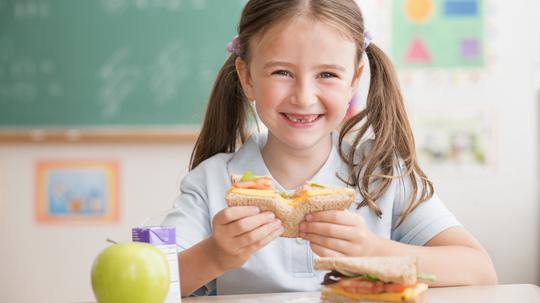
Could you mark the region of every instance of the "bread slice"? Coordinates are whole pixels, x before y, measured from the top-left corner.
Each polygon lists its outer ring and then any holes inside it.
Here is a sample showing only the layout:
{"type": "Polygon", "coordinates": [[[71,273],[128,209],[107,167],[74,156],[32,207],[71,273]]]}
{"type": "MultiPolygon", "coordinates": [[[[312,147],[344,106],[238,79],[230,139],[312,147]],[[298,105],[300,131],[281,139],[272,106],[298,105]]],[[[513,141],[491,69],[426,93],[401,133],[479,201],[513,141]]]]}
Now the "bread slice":
{"type": "Polygon", "coordinates": [[[283,224],[284,230],[282,237],[299,237],[299,232],[298,227],[308,213],[327,210],[342,210],[347,209],[354,200],[355,194],[355,190],[348,188],[325,188],[321,189],[307,190],[305,196],[291,200],[283,198],[277,191],[273,190],[239,189],[232,188],[228,192],[226,198],[228,206],[255,206],[259,207],[261,211],[272,211],[283,224]]]}
{"type": "Polygon", "coordinates": [[[390,302],[413,303],[421,303],[425,301],[425,294],[428,287],[424,284],[420,284],[412,291],[416,294],[412,297],[403,296],[399,294],[376,294],[366,295],[354,294],[348,295],[343,292],[338,292],[331,288],[327,287],[323,287],[321,290],[321,302],[344,303],[374,302],[390,302]]]}
{"type": "Polygon", "coordinates": [[[336,270],[356,274],[371,274],[377,276],[382,282],[390,282],[402,284],[412,285],[417,283],[416,257],[410,256],[397,256],[395,257],[328,257],[316,258],[314,261],[314,268],[317,270],[336,270]]]}

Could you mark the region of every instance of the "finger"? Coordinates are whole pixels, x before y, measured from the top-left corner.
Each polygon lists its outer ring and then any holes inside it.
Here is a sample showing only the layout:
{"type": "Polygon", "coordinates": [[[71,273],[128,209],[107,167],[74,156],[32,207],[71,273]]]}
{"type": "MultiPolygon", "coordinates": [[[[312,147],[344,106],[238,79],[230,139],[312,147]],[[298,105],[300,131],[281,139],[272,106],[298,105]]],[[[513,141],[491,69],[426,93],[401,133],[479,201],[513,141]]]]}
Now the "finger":
{"type": "Polygon", "coordinates": [[[364,222],[362,217],[355,213],[343,211],[333,210],[329,210],[327,211],[323,211],[311,213],[305,216],[305,220],[309,222],[314,221],[331,223],[344,225],[355,226],[364,222]]]}
{"type": "Polygon", "coordinates": [[[264,212],[253,216],[245,217],[236,221],[230,223],[226,225],[227,232],[231,235],[236,236],[249,232],[265,224],[273,222],[275,219],[275,215],[271,212],[264,212]]]}
{"type": "Polygon", "coordinates": [[[261,240],[252,244],[248,246],[244,247],[244,249],[252,253],[262,248],[275,239],[279,237],[283,234],[284,230],[283,226],[280,226],[279,228],[273,231],[268,235],[261,240]]]}
{"type": "Polygon", "coordinates": [[[275,221],[265,224],[251,231],[245,233],[234,238],[234,242],[238,243],[238,247],[243,248],[251,245],[256,242],[260,241],[270,234],[283,227],[281,221],[276,219],[275,221]]]}
{"type": "Polygon", "coordinates": [[[345,255],[341,253],[317,244],[313,243],[310,244],[310,245],[313,252],[320,257],[341,257],[345,256],[345,255]]]}
{"type": "Polygon", "coordinates": [[[217,213],[214,217],[213,221],[214,225],[224,225],[246,217],[254,215],[260,213],[259,207],[249,206],[234,206],[232,207],[228,207],[217,213]]]}
{"type": "Polygon", "coordinates": [[[338,252],[344,254],[346,254],[352,245],[351,242],[339,239],[326,237],[314,234],[301,234],[302,238],[308,241],[312,244],[315,244],[338,252]]]}
{"type": "Polygon", "coordinates": [[[300,225],[300,231],[304,233],[315,234],[327,237],[348,240],[352,239],[354,237],[354,233],[351,229],[354,227],[337,224],[322,222],[302,222],[300,225]]]}

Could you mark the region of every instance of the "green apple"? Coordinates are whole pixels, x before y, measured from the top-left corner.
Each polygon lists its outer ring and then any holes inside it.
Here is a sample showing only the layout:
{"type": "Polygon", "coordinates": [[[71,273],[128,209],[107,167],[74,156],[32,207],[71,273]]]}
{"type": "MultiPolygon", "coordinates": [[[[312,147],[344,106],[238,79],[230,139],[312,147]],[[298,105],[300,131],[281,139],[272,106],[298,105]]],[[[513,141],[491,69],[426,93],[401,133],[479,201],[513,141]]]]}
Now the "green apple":
{"type": "Polygon", "coordinates": [[[148,243],[134,242],[127,243],[115,244],[102,251],[96,258],[92,266],[91,275],[92,288],[98,303],[162,303],[166,297],[170,283],[169,268],[165,255],[159,249],[148,243]]]}

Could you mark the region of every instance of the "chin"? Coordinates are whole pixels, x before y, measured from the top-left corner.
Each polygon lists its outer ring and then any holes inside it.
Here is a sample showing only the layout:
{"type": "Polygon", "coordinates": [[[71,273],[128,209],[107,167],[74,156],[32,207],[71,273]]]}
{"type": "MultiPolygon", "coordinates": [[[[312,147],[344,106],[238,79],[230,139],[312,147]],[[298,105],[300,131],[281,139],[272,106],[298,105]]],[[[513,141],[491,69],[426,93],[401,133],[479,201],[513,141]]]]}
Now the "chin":
{"type": "Polygon", "coordinates": [[[303,134],[295,132],[295,133],[289,132],[291,133],[286,134],[283,136],[277,136],[277,139],[288,146],[289,148],[300,151],[315,148],[319,145],[324,143],[324,139],[326,136],[330,137],[330,132],[322,134],[323,133],[317,133],[307,132],[303,134]]]}

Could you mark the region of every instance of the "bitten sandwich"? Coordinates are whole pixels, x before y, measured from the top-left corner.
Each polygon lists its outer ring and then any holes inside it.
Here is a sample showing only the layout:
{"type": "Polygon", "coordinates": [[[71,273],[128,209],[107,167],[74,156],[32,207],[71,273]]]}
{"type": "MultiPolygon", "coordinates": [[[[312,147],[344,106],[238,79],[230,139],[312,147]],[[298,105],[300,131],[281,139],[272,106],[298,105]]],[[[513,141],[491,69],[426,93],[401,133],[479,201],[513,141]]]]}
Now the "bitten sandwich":
{"type": "Polygon", "coordinates": [[[304,218],[308,213],[326,210],[342,210],[347,209],[354,200],[355,194],[355,190],[348,188],[335,188],[312,182],[307,183],[292,194],[288,194],[284,192],[278,192],[273,186],[271,177],[267,176],[255,176],[249,171],[242,176],[238,175],[231,176],[232,185],[227,192],[226,198],[228,206],[257,206],[263,211],[272,211],[283,224],[284,230],[282,237],[299,237],[299,232],[298,227],[304,218]]]}
{"type": "Polygon", "coordinates": [[[428,285],[419,281],[419,279],[433,281],[436,277],[426,274],[417,274],[416,257],[325,257],[315,259],[313,267],[317,270],[329,270],[330,272],[325,275],[321,292],[321,298],[323,302],[355,303],[367,301],[376,302],[423,302],[428,285]]]}

